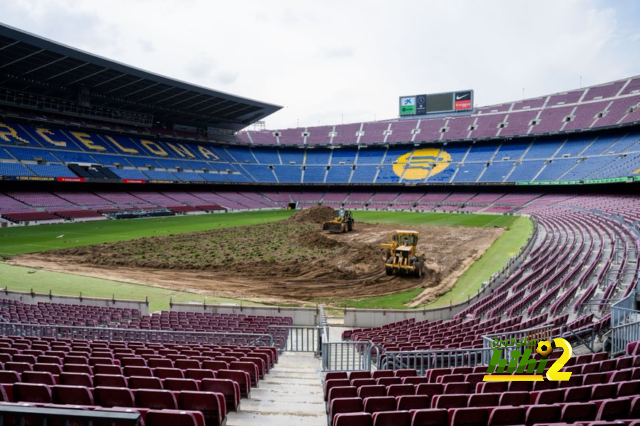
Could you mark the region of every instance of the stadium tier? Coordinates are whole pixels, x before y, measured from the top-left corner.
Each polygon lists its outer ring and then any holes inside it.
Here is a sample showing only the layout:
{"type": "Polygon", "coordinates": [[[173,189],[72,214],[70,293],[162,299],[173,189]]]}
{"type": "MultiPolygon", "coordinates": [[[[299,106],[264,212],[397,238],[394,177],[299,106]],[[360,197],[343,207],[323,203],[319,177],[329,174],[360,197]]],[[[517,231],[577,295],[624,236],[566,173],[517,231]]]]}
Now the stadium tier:
{"type": "Polygon", "coordinates": [[[376,146],[295,148],[209,145],[88,132],[82,132],[3,121],[0,125],[0,175],[7,179],[29,180],[92,181],[226,183],[347,184],[387,184],[391,183],[422,184],[469,184],[543,182],[578,183],[616,179],[625,180],[640,179],[640,132],[633,128],[558,136],[512,140],[508,138],[478,143],[459,141],[455,143],[421,143],[416,146],[404,144],[376,146]]]}

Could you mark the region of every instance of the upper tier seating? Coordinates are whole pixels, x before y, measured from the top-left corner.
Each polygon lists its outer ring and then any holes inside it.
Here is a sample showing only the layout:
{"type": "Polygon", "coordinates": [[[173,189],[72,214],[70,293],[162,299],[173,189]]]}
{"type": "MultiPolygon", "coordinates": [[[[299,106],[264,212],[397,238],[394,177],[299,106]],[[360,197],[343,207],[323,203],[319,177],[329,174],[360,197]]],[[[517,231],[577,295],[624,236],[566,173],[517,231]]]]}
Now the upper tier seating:
{"type": "Polygon", "coordinates": [[[0,153],[0,175],[23,179],[81,178],[86,179],[116,179],[158,182],[193,182],[324,183],[494,183],[511,182],[582,181],[640,176],[640,132],[634,127],[538,140],[530,138],[511,140],[485,141],[473,144],[466,142],[444,145],[434,142],[417,146],[405,143],[390,146],[299,149],[237,146],[229,147],[197,144],[193,142],[178,143],[40,127],[0,120],[0,153]]]}

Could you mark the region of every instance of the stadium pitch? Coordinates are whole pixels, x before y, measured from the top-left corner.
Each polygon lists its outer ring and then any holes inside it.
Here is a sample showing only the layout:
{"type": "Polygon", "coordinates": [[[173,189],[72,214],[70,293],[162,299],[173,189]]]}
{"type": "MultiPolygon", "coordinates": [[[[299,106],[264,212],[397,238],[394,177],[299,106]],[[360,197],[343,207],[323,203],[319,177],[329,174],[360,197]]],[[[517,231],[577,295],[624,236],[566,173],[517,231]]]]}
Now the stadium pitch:
{"type": "MultiPolygon", "coordinates": [[[[460,256],[472,260],[464,264],[457,264],[443,271],[449,283],[417,282],[409,278],[387,281],[386,277],[363,283],[348,277],[345,281],[347,291],[336,297],[321,291],[308,291],[301,295],[273,293],[266,287],[257,292],[251,288],[233,292],[220,290],[220,282],[238,283],[242,263],[223,268],[219,264],[209,271],[201,265],[194,269],[197,274],[219,275],[224,281],[217,281],[215,286],[197,285],[188,279],[186,284],[171,285],[168,280],[144,280],[126,275],[93,273],[87,269],[95,268],[95,264],[85,261],[90,268],[70,267],[70,263],[60,261],[58,266],[33,262],[34,259],[51,259],[52,253],[40,254],[51,250],[87,246],[93,247],[74,252],[96,257],[101,252],[108,253],[117,247],[137,248],[142,240],[125,243],[120,242],[161,236],[162,240],[178,238],[181,234],[213,230],[212,241],[220,240],[220,232],[234,235],[228,228],[260,225],[252,230],[273,226],[267,224],[288,218],[294,212],[286,211],[261,211],[257,212],[152,219],[57,225],[6,229],[0,233],[0,254],[6,257],[11,256],[10,263],[44,267],[51,270],[114,279],[119,282],[104,281],[102,287],[108,288],[108,296],[131,297],[144,288],[134,283],[155,285],[154,291],[167,292],[176,300],[202,301],[205,296],[209,296],[208,303],[229,302],[228,298],[271,303],[285,303],[298,302],[302,304],[328,302],[338,306],[400,308],[424,291],[423,287],[434,288],[430,294],[411,305],[422,305],[442,294],[452,303],[466,299],[470,291],[475,292],[483,280],[502,267],[511,255],[515,254],[524,243],[532,230],[529,219],[509,216],[432,213],[376,212],[356,212],[356,229],[362,230],[349,237],[358,245],[369,244],[367,260],[370,274],[376,272],[379,260],[375,255],[376,244],[393,228],[419,227],[422,232],[422,243],[430,242],[443,246],[446,239],[451,241],[457,227],[479,228],[465,233],[486,231],[493,235],[479,252],[474,246],[460,256]],[[444,240],[433,241],[442,229],[449,229],[453,234],[440,235],[444,240]],[[41,253],[33,257],[14,256],[27,253],[41,253]],[[127,286],[135,286],[136,292],[128,291],[127,286]]],[[[72,279],[68,285],[52,285],[34,290],[42,292],[50,290],[58,294],[78,294],[83,289],[82,280],[72,279]]],[[[14,267],[3,265],[0,274],[10,276],[17,274],[14,267]]],[[[133,262],[130,266],[147,274],[150,270],[143,264],[133,262]]],[[[12,279],[11,288],[17,290],[30,290],[21,286],[20,279],[12,279]]],[[[340,257],[345,248],[334,247],[326,250],[340,257]]],[[[314,277],[314,282],[322,282],[333,278],[320,275],[314,277]]],[[[74,249],[61,252],[66,257],[73,258],[74,249]]],[[[185,271],[177,267],[178,273],[168,277],[179,278],[185,271]]],[[[438,259],[432,256],[432,268],[437,268],[438,259]]],[[[279,269],[279,276],[271,277],[282,281],[283,269],[279,269]]],[[[460,250],[470,242],[460,241],[460,250]]],[[[324,260],[316,259],[315,266],[322,265],[324,260]]],[[[293,269],[289,274],[295,278],[297,272],[293,269]]],[[[255,251],[263,249],[252,243],[255,251]]],[[[175,264],[170,270],[176,272],[175,264]]],[[[246,231],[241,235],[252,235],[246,231]]],[[[280,256],[287,256],[286,250],[280,256]]]]}

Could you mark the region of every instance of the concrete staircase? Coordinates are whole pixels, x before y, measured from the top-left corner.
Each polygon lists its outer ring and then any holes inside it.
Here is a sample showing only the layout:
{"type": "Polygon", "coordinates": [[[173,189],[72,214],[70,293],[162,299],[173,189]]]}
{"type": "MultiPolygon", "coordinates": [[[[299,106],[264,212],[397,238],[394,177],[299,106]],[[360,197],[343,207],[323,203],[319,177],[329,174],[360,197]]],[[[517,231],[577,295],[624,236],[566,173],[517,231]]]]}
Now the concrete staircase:
{"type": "Polygon", "coordinates": [[[227,426],[322,426],[326,426],[327,419],[325,411],[321,378],[321,361],[311,353],[285,352],[279,358],[279,362],[259,384],[259,388],[251,388],[251,398],[242,400],[239,412],[229,412],[227,420],[227,426]]]}

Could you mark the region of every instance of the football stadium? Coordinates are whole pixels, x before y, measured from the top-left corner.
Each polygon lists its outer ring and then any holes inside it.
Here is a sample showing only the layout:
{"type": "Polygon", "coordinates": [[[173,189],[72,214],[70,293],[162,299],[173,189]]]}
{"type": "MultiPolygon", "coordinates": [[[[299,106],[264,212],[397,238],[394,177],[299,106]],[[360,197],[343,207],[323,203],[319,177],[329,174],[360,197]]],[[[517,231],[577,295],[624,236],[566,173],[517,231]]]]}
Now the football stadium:
{"type": "Polygon", "coordinates": [[[339,118],[314,125],[266,126],[286,109],[278,104],[278,89],[268,103],[163,75],[160,69],[141,69],[6,24],[0,25],[0,425],[349,426],[505,426],[514,425],[640,426],[640,192],[640,75],[634,75],[530,97],[478,106],[479,91],[465,85],[399,94],[392,101],[397,115],[382,119],[352,121],[339,118]]]}

